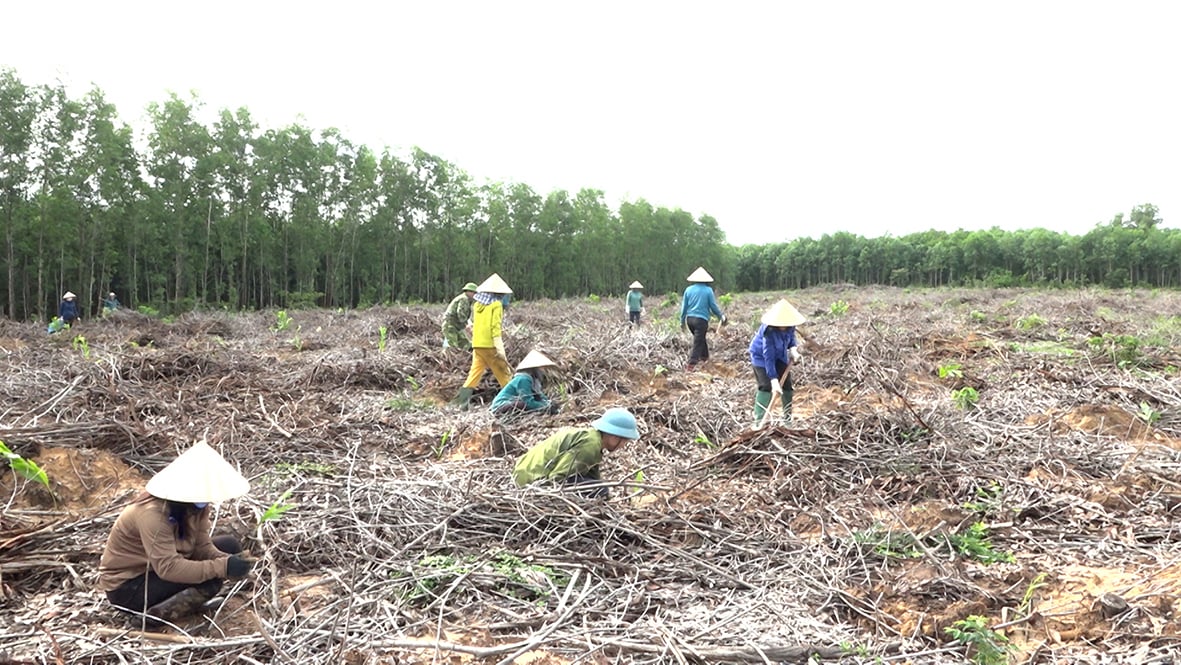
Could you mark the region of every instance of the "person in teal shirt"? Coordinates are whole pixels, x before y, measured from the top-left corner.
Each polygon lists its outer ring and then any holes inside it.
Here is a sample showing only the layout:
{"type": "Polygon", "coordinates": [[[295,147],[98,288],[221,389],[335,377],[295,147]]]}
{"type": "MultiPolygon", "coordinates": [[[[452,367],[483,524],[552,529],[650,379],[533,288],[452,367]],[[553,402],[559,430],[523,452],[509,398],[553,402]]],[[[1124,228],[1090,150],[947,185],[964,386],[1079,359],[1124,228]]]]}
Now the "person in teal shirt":
{"type": "Polygon", "coordinates": [[[698,363],[709,359],[709,351],[706,338],[711,314],[719,318],[723,325],[727,319],[721,310],[712,287],[713,278],[703,267],[699,267],[686,280],[692,283],[684,290],[680,317],[682,330],[692,332],[693,342],[685,371],[694,371],[698,363]]]}
{"type": "Polygon", "coordinates": [[[642,297],[642,292],[643,286],[639,281],[635,281],[630,285],[626,298],[626,309],[629,319],[629,323],[635,326],[639,326],[641,314],[643,310],[642,297]]]}
{"type": "MultiPolygon", "coordinates": [[[[517,486],[522,487],[535,483],[546,483],[560,485],[601,484],[600,467],[604,450],[614,453],[628,441],[639,439],[636,419],[627,409],[615,407],[609,409],[588,428],[564,428],[534,446],[517,461],[512,472],[512,478],[517,486]]],[[[607,487],[593,487],[579,493],[589,497],[604,497],[610,494],[607,487]]]]}
{"type": "Polygon", "coordinates": [[[546,411],[551,414],[557,413],[560,407],[542,393],[542,378],[545,368],[558,366],[540,351],[531,350],[517,366],[515,376],[497,393],[490,406],[490,410],[498,415],[546,411]]]}

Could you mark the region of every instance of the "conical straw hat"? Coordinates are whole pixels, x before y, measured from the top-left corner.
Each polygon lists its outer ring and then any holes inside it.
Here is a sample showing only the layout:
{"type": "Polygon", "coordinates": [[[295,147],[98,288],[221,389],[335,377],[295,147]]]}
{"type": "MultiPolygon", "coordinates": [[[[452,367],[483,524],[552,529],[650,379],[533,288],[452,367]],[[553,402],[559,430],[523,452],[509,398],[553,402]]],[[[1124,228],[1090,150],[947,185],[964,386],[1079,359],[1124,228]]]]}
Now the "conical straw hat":
{"type": "Polygon", "coordinates": [[[477,287],[477,291],[482,292],[500,294],[509,294],[513,293],[512,289],[506,283],[497,273],[494,273],[486,279],[477,287]]]}
{"type": "Polygon", "coordinates": [[[553,367],[558,366],[554,362],[542,353],[532,349],[519,364],[516,368],[518,371],[532,368],[553,367]]]}
{"type": "Polygon", "coordinates": [[[159,498],[174,501],[192,503],[216,503],[241,496],[249,492],[249,482],[218,453],[203,440],[198,442],[150,479],[146,486],[147,492],[159,498]]]}
{"type": "Polygon", "coordinates": [[[644,288],[642,284],[638,281],[635,281],[629,285],[630,290],[631,289],[642,289],[644,288]]]}
{"type": "Polygon", "coordinates": [[[701,282],[706,283],[714,281],[711,275],[702,267],[698,267],[686,280],[690,282],[701,282]]]}
{"type": "Polygon", "coordinates": [[[801,325],[806,322],[805,318],[797,309],[786,300],[779,300],[766,311],[762,317],[761,322],[766,325],[782,327],[788,327],[801,325]]]}
{"type": "Polygon", "coordinates": [[[62,297],[63,300],[67,299],[76,298],[76,296],[74,293],[67,291],[62,297]]]}

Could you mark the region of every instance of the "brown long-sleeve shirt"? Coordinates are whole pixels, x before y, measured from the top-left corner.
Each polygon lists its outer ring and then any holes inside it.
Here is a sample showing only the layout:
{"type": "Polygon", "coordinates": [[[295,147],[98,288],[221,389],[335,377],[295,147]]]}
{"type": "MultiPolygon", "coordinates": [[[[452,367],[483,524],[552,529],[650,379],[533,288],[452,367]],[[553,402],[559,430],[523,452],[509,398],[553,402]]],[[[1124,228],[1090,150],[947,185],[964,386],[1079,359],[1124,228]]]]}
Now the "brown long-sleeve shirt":
{"type": "Polygon", "coordinates": [[[210,537],[211,524],[206,510],[195,523],[190,525],[184,539],[177,538],[175,525],[169,521],[164,500],[150,496],[133,503],[123,510],[112,529],[99,565],[99,589],[104,592],[114,590],[128,580],[145,574],[149,567],[163,580],[185,584],[197,584],[210,579],[226,577],[228,555],[215,548],[210,537]]]}

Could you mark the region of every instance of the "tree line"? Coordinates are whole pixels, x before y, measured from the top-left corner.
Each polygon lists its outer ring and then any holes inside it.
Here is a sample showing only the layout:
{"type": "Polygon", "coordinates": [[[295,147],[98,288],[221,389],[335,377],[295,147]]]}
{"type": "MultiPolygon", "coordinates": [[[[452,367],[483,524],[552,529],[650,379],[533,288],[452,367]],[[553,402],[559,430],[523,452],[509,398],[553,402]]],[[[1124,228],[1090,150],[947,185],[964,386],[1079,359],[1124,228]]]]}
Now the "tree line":
{"type": "Polygon", "coordinates": [[[1081,235],[1037,229],[1009,231],[998,229],[946,232],[933,230],[897,237],[868,238],[844,232],[823,235],[820,239],[804,238],[785,243],[744,246],[738,250],[734,272],[737,290],[753,291],[802,288],[831,283],[882,284],[909,287],[972,286],[1030,286],[1181,287],[1181,230],[1162,228],[1158,209],[1150,204],[1137,205],[1126,218],[1122,213],[1081,235]]]}
{"type": "Polygon", "coordinates": [[[96,312],[103,294],[113,290],[124,303],[170,314],[197,308],[362,307],[380,303],[445,301],[465,283],[498,271],[521,299],[622,293],[633,279],[642,281],[650,293],[680,292],[694,267],[705,265],[722,291],[786,290],[835,283],[911,286],[1181,286],[1181,231],[1161,228],[1157,207],[1145,203],[1081,235],[1033,230],[928,231],[899,237],[868,238],[845,232],[764,245],[729,246],[715,218],[652,205],[641,199],[609,207],[601,190],[537,192],[524,183],[478,183],[455,164],[417,148],[402,153],[355,144],[335,129],[317,130],[297,124],[277,129],[261,129],[245,108],[220,111],[209,125],[200,122],[201,103],[172,96],[147,108],[148,127],[138,133],[122,120],[98,87],[73,100],[61,85],[25,85],[13,71],[0,69],[0,217],[4,246],[0,256],[0,307],[11,319],[50,318],[63,291],[78,293],[84,312],[96,312]]]}
{"type": "Polygon", "coordinates": [[[634,200],[610,208],[600,190],[537,192],[522,182],[477,183],[455,164],[417,148],[402,154],[353,143],[335,129],[317,130],[297,124],[277,129],[260,128],[247,109],[221,110],[208,126],[200,121],[201,102],[172,95],[147,107],[148,127],[137,134],[96,86],[80,99],[71,98],[62,85],[26,85],[12,70],[0,70],[0,218],[4,243],[0,290],[4,314],[14,319],[49,318],[64,290],[76,292],[85,311],[95,312],[103,294],[114,290],[125,304],[147,306],[164,313],[207,307],[241,310],[274,307],[362,307],[379,303],[447,300],[466,283],[500,272],[520,299],[621,293],[636,279],[655,291],[681,289],[686,275],[703,263],[721,280],[729,280],[733,252],[714,218],[634,200]]]}

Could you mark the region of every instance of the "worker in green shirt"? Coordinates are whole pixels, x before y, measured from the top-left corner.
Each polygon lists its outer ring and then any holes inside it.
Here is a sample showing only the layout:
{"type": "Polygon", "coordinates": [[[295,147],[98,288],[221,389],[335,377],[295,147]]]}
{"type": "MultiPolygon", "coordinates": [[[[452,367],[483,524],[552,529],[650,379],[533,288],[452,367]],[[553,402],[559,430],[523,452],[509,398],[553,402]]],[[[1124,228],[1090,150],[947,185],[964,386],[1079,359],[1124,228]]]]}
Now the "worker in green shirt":
{"type": "MultiPolygon", "coordinates": [[[[629,440],[637,440],[639,436],[635,418],[627,409],[616,407],[609,409],[588,428],[563,428],[526,452],[517,462],[512,473],[513,481],[521,487],[537,482],[567,485],[601,482],[600,467],[604,450],[614,452],[629,440]]],[[[595,487],[584,494],[590,497],[604,497],[608,495],[607,487],[595,487]]]]}
{"type": "Polygon", "coordinates": [[[469,282],[463,286],[462,293],[454,297],[445,310],[442,324],[443,344],[444,348],[454,347],[464,351],[470,351],[472,346],[466,332],[472,310],[472,302],[477,290],[477,284],[469,282]]]}
{"type": "Polygon", "coordinates": [[[643,310],[642,299],[642,292],[643,286],[639,281],[635,281],[630,285],[626,298],[626,308],[630,324],[638,327],[640,323],[640,317],[643,310]]]}

